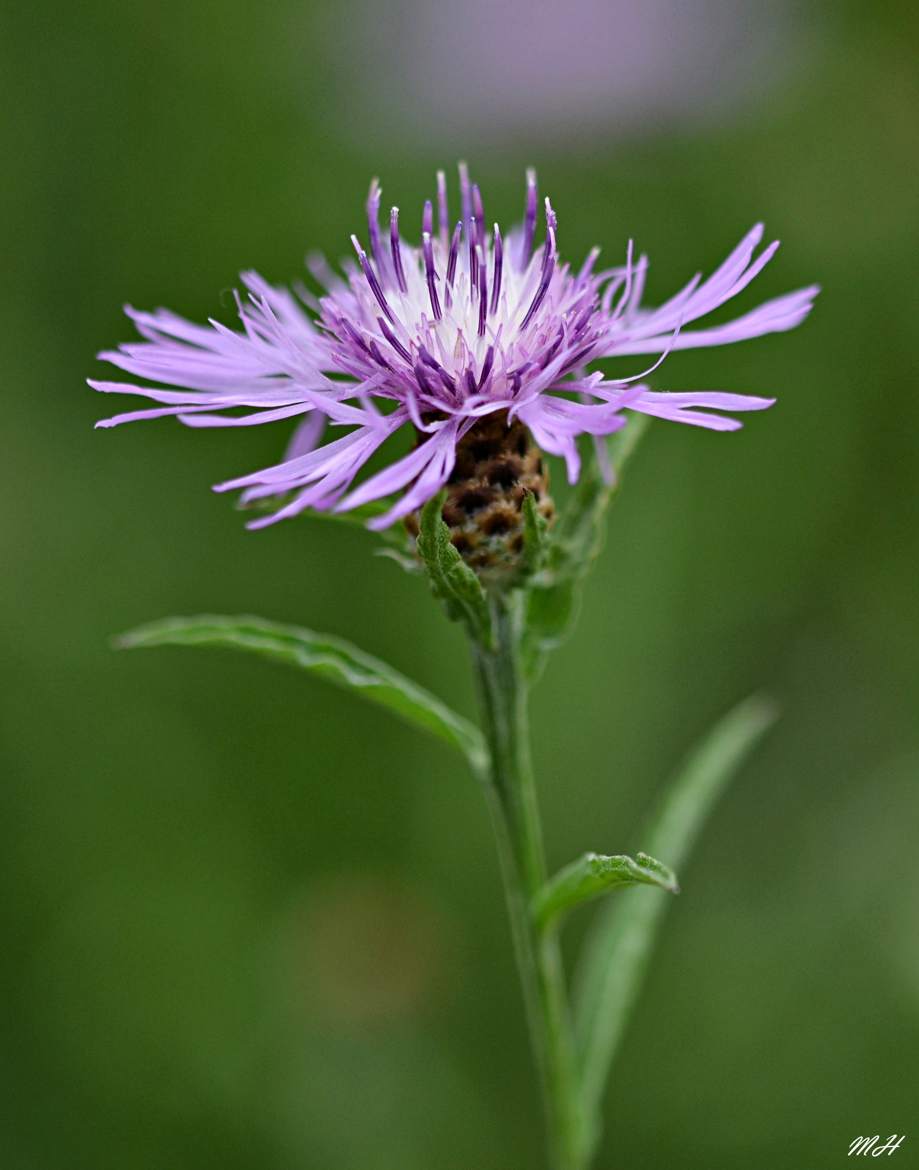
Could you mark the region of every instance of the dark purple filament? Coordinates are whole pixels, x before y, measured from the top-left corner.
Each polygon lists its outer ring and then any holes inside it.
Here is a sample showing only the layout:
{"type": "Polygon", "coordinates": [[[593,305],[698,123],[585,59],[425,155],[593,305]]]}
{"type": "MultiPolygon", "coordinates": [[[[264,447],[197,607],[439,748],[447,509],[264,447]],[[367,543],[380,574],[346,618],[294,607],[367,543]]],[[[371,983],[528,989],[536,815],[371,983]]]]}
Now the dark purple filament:
{"type": "Polygon", "coordinates": [[[540,284],[520,327],[520,331],[524,331],[538,310],[548,290],[555,267],[555,236],[554,229],[548,227],[540,284]]]}
{"type": "Polygon", "coordinates": [[[445,295],[448,309],[452,302],[452,290],[458,256],[458,252],[462,233],[462,221],[458,221],[454,230],[449,252],[445,280],[445,295]]]}
{"type": "Polygon", "coordinates": [[[447,389],[455,394],[456,390],[456,384],[454,380],[432,354],[422,344],[419,348],[419,356],[422,362],[436,372],[447,389]]]}
{"type": "Polygon", "coordinates": [[[478,238],[478,225],[474,215],[470,222],[468,238],[468,246],[470,281],[470,299],[475,299],[478,284],[478,254],[477,250],[478,238]]]}
{"type": "Polygon", "coordinates": [[[402,262],[398,220],[399,212],[398,207],[393,207],[391,211],[390,224],[390,243],[394,269],[399,289],[403,294],[407,292],[407,287],[402,262]]]}
{"type": "Polygon", "coordinates": [[[395,317],[387,301],[382,289],[365,253],[356,236],[352,235],[352,243],[358,256],[359,262],[370,287],[382,310],[391,323],[395,323],[395,317]]]}
{"type": "MultiPolygon", "coordinates": [[[[429,297],[435,320],[440,321],[442,317],[442,311],[436,287],[436,273],[434,265],[432,237],[429,231],[424,231],[423,236],[423,251],[429,297]]],[[[430,201],[425,206],[430,211],[430,201]]]]}
{"type": "Polygon", "coordinates": [[[463,227],[462,221],[458,221],[454,230],[450,248],[446,273],[446,282],[448,287],[452,287],[454,280],[459,248],[463,227]]]}
{"type": "Polygon", "coordinates": [[[485,333],[487,310],[487,270],[481,245],[477,245],[476,249],[479,292],[478,336],[482,337],[485,333]]]}
{"type": "Polygon", "coordinates": [[[385,280],[385,274],[379,228],[378,217],[381,198],[381,192],[378,181],[375,177],[371,183],[366,207],[368,222],[370,248],[381,280],[385,280]]]}
{"type": "Polygon", "coordinates": [[[410,353],[388,326],[383,318],[377,318],[378,323],[384,336],[388,342],[393,348],[410,366],[414,363],[410,353]]]}
{"type": "Polygon", "coordinates": [[[478,382],[478,390],[484,389],[492,371],[495,354],[495,349],[494,345],[490,345],[487,350],[478,382]]]}
{"type": "Polygon", "coordinates": [[[383,355],[376,341],[372,341],[370,344],[370,349],[372,356],[376,359],[378,363],[388,371],[393,372],[393,368],[383,355]]]}
{"type": "Polygon", "coordinates": [[[490,311],[493,316],[497,311],[501,287],[503,263],[503,243],[498,223],[494,223],[494,255],[493,278],[490,311]]]}
{"type": "Polygon", "coordinates": [[[553,231],[557,231],[557,217],[551,204],[548,195],[545,199],[545,209],[547,228],[553,231]]]}

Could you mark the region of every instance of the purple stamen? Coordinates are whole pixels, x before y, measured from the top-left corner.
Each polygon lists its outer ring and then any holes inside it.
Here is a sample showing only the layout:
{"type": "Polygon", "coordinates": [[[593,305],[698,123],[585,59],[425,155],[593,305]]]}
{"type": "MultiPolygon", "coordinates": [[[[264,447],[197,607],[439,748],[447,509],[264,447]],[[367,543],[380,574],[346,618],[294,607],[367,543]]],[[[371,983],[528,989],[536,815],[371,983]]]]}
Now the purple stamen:
{"type": "Polygon", "coordinates": [[[477,245],[476,250],[478,277],[479,305],[478,324],[478,337],[484,336],[487,312],[487,270],[481,246],[477,245]]]}
{"type": "Polygon", "coordinates": [[[364,251],[360,244],[356,235],[352,235],[351,239],[359,260],[360,265],[371,289],[386,317],[394,324],[396,319],[387,301],[384,293],[364,251]]]}
{"type": "Polygon", "coordinates": [[[552,207],[549,197],[545,197],[545,209],[547,228],[551,228],[553,231],[557,231],[557,217],[552,207]]]}
{"type": "Polygon", "coordinates": [[[370,350],[361,336],[347,318],[342,317],[338,323],[341,329],[351,340],[360,349],[367,355],[372,357],[370,350]]]}
{"type": "Polygon", "coordinates": [[[436,395],[436,387],[430,382],[424,366],[420,361],[415,363],[414,368],[417,383],[424,394],[431,396],[436,395]]]}
{"type": "Polygon", "coordinates": [[[455,394],[456,390],[456,384],[454,380],[437,360],[424,345],[419,345],[419,356],[422,362],[437,374],[445,386],[450,392],[455,394]]]}
{"type": "Polygon", "coordinates": [[[478,255],[477,251],[478,239],[478,225],[474,216],[470,222],[468,239],[469,261],[470,283],[470,298],[474,300],[478,285],[478,255]]]}
{"type": "Polygon", "coordinates": [[[398,222],[399,208],[394,206],[391,210],[390,225],[390,241],[393,264],[399,289],[404,294],[407,290],[407,286],[402,263],[398,222]]]}
{"type": "Polygon", "coordinates": [[[413,364],[413,360],[410,353],[388,326],[383,318],[377,318],[378,323],[384,336],[388,342],[399,355],[409,364],[413,364]]]}
{"type": "Polygon", "coordinates": [[[566,362],[566,369],[574,369],[583,362],[595,347],[597,338],[595,337],[587,346],[580,350],[571,358],[566,362]]]}
{"type": "Polygon", "coordinates": [[[449,219],[446,180],[444,171],[437,171],[438,209],[439,231],[442,247],[446,250],[448,242],[449,219]]]}
{"type": "MultiPolygon", "coordinates": [[[[442,320],[442,313],[440,303],[435,284],[436,276],[433,257],[433,246],[430,232],[426,230],[423,234],[423,251],[429,297],[434,316],[437,321],[442,320]]],[[[430,211],[430,201],[425,208],[430,211]]]]}
{"type": "Polygon", "coordinates": [[[478,382],[478,390],[481,391],[485,386],[491,374],[494,362],[495,353],[495,349],[494,345],[490,345],[487,350],[482,369],[478,382]]]}
{"type": "Polygon", "coordinates": [[[455,384],[436,357],[430,352],[424,344],[419,344],[418,349],[418,354],[421,361],[427,366],[438,374],[442,381],[452,389],[455,389],[455,384]]]}
{"type": "Polygon", "coordinates": [[[538,364],[542,366],[545,369],[557,353],[561,345],[565,335],[563,327],[560,327],[554,341],[541,357],[538,364]]]}
{"type": "Polygon", "coordinates": [[[573,327],[573,334],[576,336],[580,334],[586,326],[596,310],[596,304],[592,301],[585,306],[577,318],[573,327]]]}
{"type": "Polygon", "coordinates": [[[433,209],[431,200],[426,200],[423,207],[422,226],[422,235],[432,235],[433,231],[433,209]]]}
{"type": "Polygon", "coordinates": [[[370,350],[376,361],[388,371],[392,372],[393,369],[390,363],[384,357],[376,341],[370,343],[370,350]]]}
{"type": "Polygon", "coordinates": [[[536,224],[538,195],[535,169],[530,168],[526,171],[527,188],[525,220],[520,262],[520,268],[525,269],[529,263],[531,256],[536,224]]]}
{"type": "Polygon", "coordinates": [[[378,216],[382,193],[378,181],[375,177],[371,183],[366,206],[371,254],[376,264],[381,280],[385,278],[385,274],[379,229],[378,216]]]}
{"type": "Polygon", "coordinates": [[[462,221],[458,221],[454,230],[449,252],[445,280],[445,293],[447,308],[452,305],[452,291],[462,231],[462,221]]]}
{"type": "Polygon", "coordinates": [[[542,272],[540,283],[532,302],[520,326],[520,331],[525,330],[539,308],[547,292],[555,268],[555,239],[554,230],[550,227],[547,234],[542,272]]]}
{"type": "Polygon", "coordinates": [[[458,221],[454,230],[450,248],[446,273],[446,283],[448,287],[452,287],[454,280],[460,242],[463,228],[462,221],[458,221]]]}
{"type": "Polygon", "coordinates": [[[494,228],[494,252],[493,283],[490,307],[490,311],[493,316],[497,311],[501,287],[503,263],[503,244],[499,226],[496,222],[494,228]]]}
{"type": "Polygon", "coordinates": [[[445,387],[455,398],[458,391],[456,381],[443,367],[439,367],[438,372],[439,376],[445,387]]]}

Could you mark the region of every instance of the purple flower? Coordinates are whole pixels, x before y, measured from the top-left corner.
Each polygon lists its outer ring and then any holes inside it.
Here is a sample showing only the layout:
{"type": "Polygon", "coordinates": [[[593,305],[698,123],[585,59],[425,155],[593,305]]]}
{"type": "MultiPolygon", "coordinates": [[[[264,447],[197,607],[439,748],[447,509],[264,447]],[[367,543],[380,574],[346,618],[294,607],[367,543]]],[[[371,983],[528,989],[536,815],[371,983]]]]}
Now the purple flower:
{"type": "Polygon", "coordinates": [[[487,416],[498,412],[508,427],[523,423],[542,450],[565,459],[570,482],[579,477],[578,437],[608,435],[625,425],[629,410],[721,431],[742,425],[728,413],[765,409],[775,400],[714,391],[672,393],[651,391],[643,381],[673,349],[718,345],[794,328],[809,314],[816,285],[772,299],[728,323],[695,330],[687,327],[742,292],[775,254],[777,242],[756,253],[764,230],[756,225],[707,279],[697,276],[656,310],[641,306],[647,258],[634,259],[630,243],[625,265],[597,270],[597,248],[575,272],[557,255],[557,217],[548,199],[544,200],[545,241],[535,244],[539,206],[534,172],[528,172],[524,223],[503,236],[497,224],[487,231],[481,193],[460,166],[461,218],[451,225],[444,176],[439,173],[437,201],[424,204],[420,247],[402,241],[397,207],[392,209],[387,230],[379,227],[380,189],[374,180],[367,203],[369,250],[352,236],[356,256],[338,276],[319,258],[309,262],[324,295],[274,288],[253,272],[242,274],[247,296],[237,298],[240,332],[214,321],[198,326],[168,312],[126,310],[143,339],[98,356],[152,385],[90,381],[95,390],[143,396],[156,405],[102,420],[98,427],[172,414],[191,427],[247,426],[297,417],[301,420],[281,464],[218,485],[216,490],[243,489],[247,500],[284,497],[274,514],[251,522],[256,528],[310,508],[343,511],[396,495],[391,507],[370,522],[379,529],[416,511],[450,480],[459,443],[487,416]],[[355,486],[355,480],[374,452],[401,427],[413,432],[414,448],[355,486]],[[648,355],[653,363],[630,378],[612,379],[587,369],[592,361],[626,355],[648,355]],[[334,436],[323,443],[328,423],[334,436]]]}

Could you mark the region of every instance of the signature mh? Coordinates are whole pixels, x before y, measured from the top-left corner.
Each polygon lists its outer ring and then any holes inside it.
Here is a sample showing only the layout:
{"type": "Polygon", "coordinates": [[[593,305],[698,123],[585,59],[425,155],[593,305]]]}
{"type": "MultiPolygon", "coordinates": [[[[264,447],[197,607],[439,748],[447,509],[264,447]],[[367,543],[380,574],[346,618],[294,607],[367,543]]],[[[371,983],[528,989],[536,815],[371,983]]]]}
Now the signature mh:
{"type": "Polygon", "coordinates": [[[892,1134],[880,1145],[881,1139],[879,1134],[872,1137],[857,1137],[851,1144],[848,1152],[849,1156],[867,1156],[878,1157],[885,1154],[889,1156],[895,1153],[905,1139],[905,1135],[892,1134]]]}

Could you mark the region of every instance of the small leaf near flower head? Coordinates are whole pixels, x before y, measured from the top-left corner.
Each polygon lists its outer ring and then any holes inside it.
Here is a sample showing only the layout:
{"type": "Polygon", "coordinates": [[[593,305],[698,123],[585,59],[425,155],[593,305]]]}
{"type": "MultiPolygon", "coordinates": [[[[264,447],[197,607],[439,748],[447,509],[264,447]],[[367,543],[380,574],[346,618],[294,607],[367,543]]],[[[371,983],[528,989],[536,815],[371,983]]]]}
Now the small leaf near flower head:
{"type": "Polygon", "coordinates": [[[540,511],[536,498],[532,492],[528,492],[524,498],[522,508],[524,522],[523,537],[524,542],[523,553],[522,576],[529,577],[541,569],[547,558],[550,546],[548,538],[548,521],[540,511]]]}
{"type": "Polygon", "coordinates": [[[247,651],[290,664],[326,679],[337,686],[355,691],[367,699],[390,710],[408,722],[437,736],[465,754],[476,773],[484,766],[485,752],[480,732],[435,696],[385,663],[340,638],[255,617],[201,615],[163,619],[120,636],[116,643],[121,649],[173,645],[191,645],[225,647],[247,651]]]}
{"type": "Polygon", "coordinates": [[[532,912],[540,928],[544,929],[562,913],[618,887],[640,884],[656,885],[672,893],[680,891],[675,876],[669,868],[646,854],[638,853],[634,859],[626,855],[605,856],[594,853],[586,853],[549,879],[533,899],[532,912]]]}
{"type": "Polygon", "coordinates": [[[473,634],[483,644],[490,645],[492,640],[491,618],[486,594],[476,574],[464,561],[450,541],[450,530],[441,515],[447,492],[442,491],[424,506],[420,515],[420,526],[416,544],[418,554],[424,564],[435,596],[446,603],[447,611],[452,619],[465,621],[473,634]]]}

